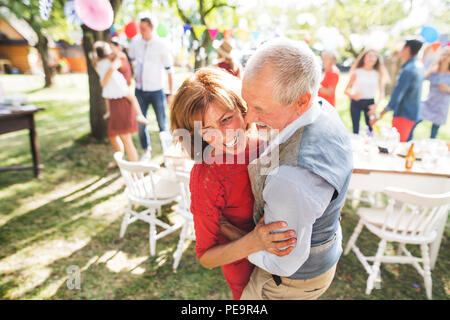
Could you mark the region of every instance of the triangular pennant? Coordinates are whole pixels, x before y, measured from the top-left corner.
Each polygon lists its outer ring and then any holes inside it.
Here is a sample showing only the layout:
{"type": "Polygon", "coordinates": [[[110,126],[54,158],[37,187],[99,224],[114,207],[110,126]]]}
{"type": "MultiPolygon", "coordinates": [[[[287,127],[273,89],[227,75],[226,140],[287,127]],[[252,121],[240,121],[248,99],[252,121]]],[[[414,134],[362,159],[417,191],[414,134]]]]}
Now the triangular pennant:
{"type": "Polygon", "coordinates": [[[183,27],[184,33],[184,35],[187,31],[191,29],[191,25],[187,24],[186,23],[183,27]]]}
{"type": "Polygon", "coordinates": [[[200,38],[203,33],[206,29],[206,27],[201,25],[195,25],[194,27],[193,25],[193,30],[197,39],[200,38]]]}
{"type": "Polygon", "coordinates": [[[236,34],[239,40],[243,41],[246,40],[249,34],[249,32],[247,30],[239,29],[236,32],[236,34]]]}
{"type": "Polygon", "coordinates": [[[231,29],[226,29],[223,31],[224,39],[227,40],[231,39],[233,32],[233,30],[231,29]]]}
{"type": "Polygon", "coordinates": [[[260,32],[258,31],[253,31],[251,34],[252,38],[255,40],[257,40],[259,38],[260,34],[260,32]]]}
{"type": "Polygon", "coordinates": [[[216,36],[218,35],[219,31],[218,29],[208,29],[209,34],[212,40],[215,40],[216,36]]]}

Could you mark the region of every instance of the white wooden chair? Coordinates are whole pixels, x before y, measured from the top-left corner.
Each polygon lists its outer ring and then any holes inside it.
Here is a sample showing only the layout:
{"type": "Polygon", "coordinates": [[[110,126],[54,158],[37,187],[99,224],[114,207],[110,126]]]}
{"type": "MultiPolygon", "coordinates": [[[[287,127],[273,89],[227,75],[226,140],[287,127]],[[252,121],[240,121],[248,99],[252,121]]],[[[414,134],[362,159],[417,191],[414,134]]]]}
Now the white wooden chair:
{"type": "Polygon", "coordinates": [[[124,236],[127,226],[137,220],[142,220],[150,224],[149,235],[150,255],[154,256],[156,252],[156,242],[163,237],[177,230],[182,227],[181,223],[170,225],[157,218],[160,214],[162,205],[168,204],[176,200],[179,195],[179,191],[177,183],[170,175],[164,175],[159,166],[150,163],[134,162],[124,161],[122,152],[115,152],[114,157],[120,169],[122,176],[125,180],[126,188],[125,192],[129,201],[122,223],[120,233],[120,239],[124,236]],[[145,210],[138,212],[133,209],[133,205],[146,206],[145,210]],[[164,230],[157,233],[157,226],[164,230]]]}
{"type": "MultiPolygon", "coordinates": [[[[173,143],[173,138],[170,132],[168,131],[162,131],[159,133],[163,155],[168,153],[173,143]]],[[[173,159],[167,158],[169,157],[164,157],[164,161],[165,167],[169,169],[173,169],[173,159]]]]}
{"type": "Polygon", "coordinates": [[[193,217],[190,211],[190,199],[189,182],[190,176],[188,173],[180,172],[176,172],[177,179],[180,189],[181,196],[179,202],[177,209],[178,214],[184,221],[181,229],[180,236],[178,243],[177,248],[174,255],[174,259],[173,270],[177,269],[182,256],[185,240],[190,240],[195,241],[195,234],[194,230],[193,217]]]}
{"type": "Polygon", "coordinates": [[[189,172],[192,167],[194,162],[186,157],[183,152],[181,145],[174,143],[173,137],[169,131],[161,131],[160,134],[160,138],[163,154],[164,160],[164,164],[167,169],[173,171],[178,171],[189,172]]]}
{"type": "Polygon", "coordinates": [[[351,236],[344,252],[345,256],[351,249],[364,267],[369,275],[367,282],[366,294],[370,294],[378,277],[381,263],[408,263],[413,265],[424,279],[427,298],[432,299],[432,284],[429,245],[436,240],[438,226],[446,221],[450,202],[450,192],[443,194],[427,195],[388,186],[383,192],[390,198],[387,207],[383,209],[373,208],[361,208],[356,212],[360,217],[359,222],[351,236]],[[376,255],[371,257],[364,256],[356,245],[357,239],[364,226],[381,239],[376,255]],[[387,242],[398,242],[399,246],[396,255],[385,255],[385,251],[387,242]],[[422,257],[415,257],[406,249],[405,244],[420,245],[422,257]],[[372,266],[367,262],[372,261],[372,266]],[[419,263],[424,264],[422,268],[419,263]],[[400,206],[396,205],[397,201],[400,206]]]}

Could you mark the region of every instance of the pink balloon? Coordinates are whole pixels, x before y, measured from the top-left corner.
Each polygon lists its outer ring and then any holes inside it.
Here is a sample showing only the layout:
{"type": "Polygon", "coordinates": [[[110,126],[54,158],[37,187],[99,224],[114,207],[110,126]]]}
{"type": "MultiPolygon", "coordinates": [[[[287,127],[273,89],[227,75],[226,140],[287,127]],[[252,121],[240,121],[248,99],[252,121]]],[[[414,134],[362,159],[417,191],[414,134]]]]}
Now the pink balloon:
{"type": "Polygon", "coordinates": [[[90,28],[97,31],[102,31],[108,29],[112,25],[114,16],[113,10],[109,1],[107,0],[75,0],[75,8],[76,12],[83,23],[90,28]]]}

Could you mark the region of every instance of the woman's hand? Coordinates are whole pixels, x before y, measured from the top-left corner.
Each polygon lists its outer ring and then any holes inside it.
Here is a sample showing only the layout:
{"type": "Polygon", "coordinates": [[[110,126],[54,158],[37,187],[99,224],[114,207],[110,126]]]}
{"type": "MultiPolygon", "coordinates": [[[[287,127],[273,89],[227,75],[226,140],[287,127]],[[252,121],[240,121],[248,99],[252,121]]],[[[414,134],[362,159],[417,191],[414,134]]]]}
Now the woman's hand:
{"type": "Polygon", "coordinates": [[[115,70],[119,69],[121,66],[121,61],[119,57],[117,57],[112,61],[111,66],[111,68],[115,70]]]}
{"type": "Polygon", "coordinates": [[[264,222],[264,215],[255,227],[252,232],[254,236],[255,243],[261,250],[265,250],[278,256],[283,256],[287,255],[292,251],[294,247],[292,245],[296,244],[297,239],[295,238],[296,234],[294,230],[288,230],[283,232],[273,233],[273,231],[287,227],[287,224],[284,222],[275,222],[265,225],[264,222]]]}
{"type": "Polygon", "coordinates": [[[248,233],[244,231],[235,226],[226,219],[222,214],[219,219],[219,228],[222,234],[226,237],[231,241],[237,240],[246,234],[248,233]]]}
{"type": "Polygon", "coordinates": [[[359,101],[360,99],[360,95],[357,93],[353,94],[352,95],[351,93],[350,98],[355,101],[359,101]]]}

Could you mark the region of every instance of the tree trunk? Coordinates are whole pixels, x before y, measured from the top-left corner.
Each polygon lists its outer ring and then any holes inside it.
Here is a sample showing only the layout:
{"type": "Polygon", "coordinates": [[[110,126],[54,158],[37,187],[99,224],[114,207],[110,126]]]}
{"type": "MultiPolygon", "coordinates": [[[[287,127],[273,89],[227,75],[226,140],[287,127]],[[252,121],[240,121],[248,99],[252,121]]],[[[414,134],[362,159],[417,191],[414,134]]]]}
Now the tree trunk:
{"type": "Polygon", "coordinates": [[[49,65],[50,60],[49,62],[48,42],[47,38],[43,35],[39,33],[38,34],[38,41],[36,45],[36,49],[37,49],[40,55],[42,63],[44,73],[45,77],[45,83],[44,87],[47,88],[53,85],[53,80],[55,73],[55,71],[53,67],[49,65]]]}
{"type": "Polygon", "coordinates": [[[108,32],[98,32],[90,29],[83,25],[82,27],[83,33],[83,50],[85,54],[87,65],[87,69],[89,85],[90,120],[91,132],[92,136],[98,140],[102,140],[107,137],[107,121],[102,117],[106,111],[106,106],[104,98],[102,96],[102,89],[98,75],[91,61],[91,53],[93,50],[93,44],[98,40],[109,41],[109,36],[108,32]]]}
{"type": "MultiPolygon", "coordinates": [[[[102,96],[102,90],[97,72],[95,70],[90,57],[93,47],[94,42],[99,40],[106,41],[110,41],[109,29],[100,32],[93,30],[82,24],[83,38],[83,50],[86,58],[89,87],[90,119],[91,133],[93,137],[99,140],[104,140],[107,136],[107,121],[102,117],[106,111],[106,106],[105,101],[102,96]]],[[[110,0],[115,16],[121,5],[122,0],[110,0]]]]}

